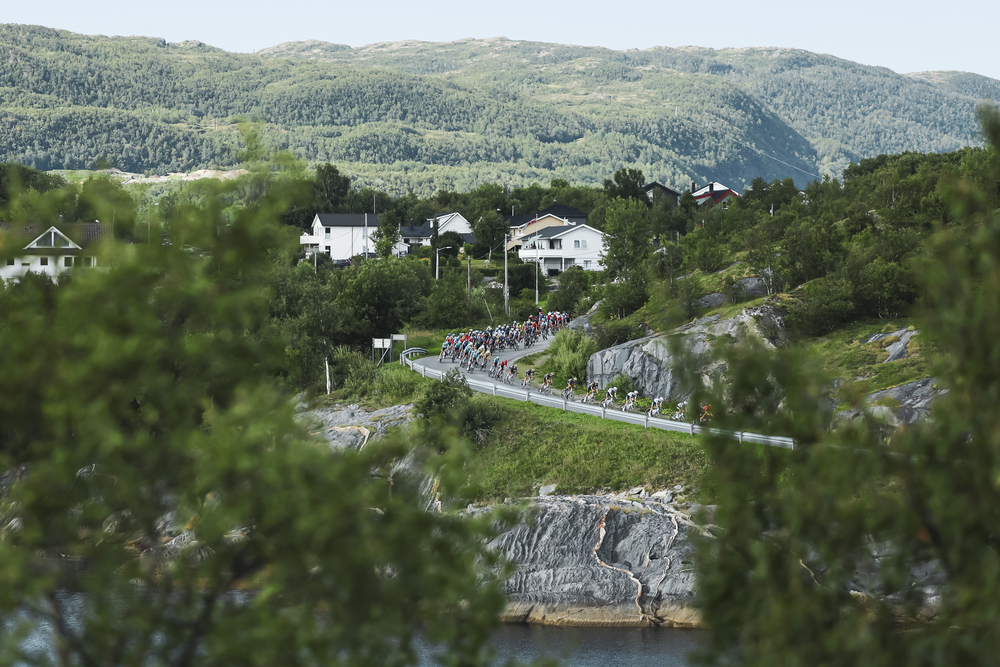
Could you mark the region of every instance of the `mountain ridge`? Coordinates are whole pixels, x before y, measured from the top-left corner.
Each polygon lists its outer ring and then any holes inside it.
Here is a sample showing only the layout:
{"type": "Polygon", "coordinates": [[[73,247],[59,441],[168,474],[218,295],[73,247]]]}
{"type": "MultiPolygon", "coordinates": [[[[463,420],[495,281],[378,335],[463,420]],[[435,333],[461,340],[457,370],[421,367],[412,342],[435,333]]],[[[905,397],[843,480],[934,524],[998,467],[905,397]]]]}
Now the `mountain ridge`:
{"type": "Polygon", "coordinates": [[[827,172],[836,176],[848,163],[882,153],[947,151],[979,141],[975,96],[1000,98],[1000,81],[965,72],[903,74],[799,49],[748,47],[728,49],[654,47],[627,51],[495,38],[432,42],[408,40],[354,47],[315,40],[283,43],[251,54],[230,53],[193,39],[173,44],[159,38],[87,36],[35,26],[0,25],[0,156],[41,168],[83,168],[103,161],[130,171],[178,171],[236,165],[238,149],[237,118],[257,119],[266,148],[292,151],[307,162],[337,162],[362,185],[378,183],[396,192],[470,188],[487,181],[513,186],[560,177],[578,183],[598,183],[621,166],[639,167],[651,178],[680,189],[693,181],[719,180],[740,188],[754,178],[793,178],[800,185],[827,172]]]}

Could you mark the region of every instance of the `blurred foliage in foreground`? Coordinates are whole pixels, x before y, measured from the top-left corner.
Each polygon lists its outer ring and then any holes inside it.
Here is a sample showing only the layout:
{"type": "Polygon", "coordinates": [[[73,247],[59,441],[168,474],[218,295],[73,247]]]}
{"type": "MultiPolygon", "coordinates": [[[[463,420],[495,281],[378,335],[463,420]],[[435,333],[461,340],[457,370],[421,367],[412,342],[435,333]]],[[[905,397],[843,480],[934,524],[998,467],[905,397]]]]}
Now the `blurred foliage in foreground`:
{"type": "Polygon", "coordinates": [[[419,626],[440,643],[445,665],[479,665],[502,602],[491,576],[503,570],[483,548],[494,519],[461,518],[451,509],[468,481],[462,469],[464,442],[446,430],[415,432],[406,445],[398,439],[335,455],[309,435],[274,382],[286,360],[280,337],[270,335],[273,263],[294,250],[294,239],[276,223],[289,202],[282,187],[273,187],[250,206],[224,212],[216,205],[178,207],[168,224],[185,243],[129,245],[113,242],[100,249],[100,267],[55,283],[31,276],[0,291],[0,467],[6,471],[0,496],[0,664],[119,665],[406,665],[418,661],[412,641],[419,626]],[[21,638],[32,632],[52,640],[26,653],[21,638]]]}
{"type": "MultiPolygon", "coordinates": [[[[818,407],[823,400],[823,381],[805,361],[761,350],[733,350],[728,354],[729,396],[702,394],[701,401],[730,405],[729,414],[716,413],[721,427],[739,429],[750,419],[770,419],[769,426],[797,434],[800,445],[795,451],[748,447],[718,437],[706,440],[719,493],[717,513],[718,539],[706,542],[701,550],[699,596],[712,638],[704,659],[707,665],[992,665],[1000,651],[1000,424],[997,408],[1000,382],[1000,219],[991,203],[996,191],[983,192],[969,180],[952,182],[947,198],[952,222],[935,237],[923,270],[923,329],[938,341],[946,355],[937,360],[938,378],[951,390],[935,407],[934,418],[889,434],[873,419],[827,434],[818,407]],[[904,633],[899,622],[915,623],[904,633]]],[[[1000,146],[1000,114],[992,107],[980,109],[984,130],[994,147],[1000,146]]],[[[987,181],[994,191],[1000,173],[994,160],[987,181]]]]}

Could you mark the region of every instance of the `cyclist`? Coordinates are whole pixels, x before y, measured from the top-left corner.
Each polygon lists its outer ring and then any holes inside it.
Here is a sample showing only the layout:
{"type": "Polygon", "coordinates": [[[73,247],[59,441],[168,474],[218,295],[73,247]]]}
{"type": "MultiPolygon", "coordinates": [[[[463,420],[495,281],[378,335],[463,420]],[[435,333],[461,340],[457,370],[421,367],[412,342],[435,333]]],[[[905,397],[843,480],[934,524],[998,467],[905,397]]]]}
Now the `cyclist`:
{"type": "Polygon", "coordinates": [[[661,411],[661,407],[664,399],[661,397],[655,397],[653,402],[647,414],[651,417],[655,416],[660,415],[661,411]]]}
{"type": "Polygon", "coordinates": [[[545,375],[539,388],[540,391],[550,391],[553,377],[553,373],[550,372],[545,375]]]}
{"type": "Polygon", "coordinates": [[[562,393],[564,398],[570,398],[574,396],[577,380],[574,376],[567,381],[567,385],[562,393]]]}
{"type": "Polygon", "coordinates": [[[524,381],[523,379],[522,384],[522,388],[531,387],[531,384],[533,381],[535,370],[530,368],[525,371],[524,381]]]}
{"type": "Polygon", "coordinates": [[[492,367],[489,374],[490,378],[496,378],[499,376],[500,366],[500,361],[499,357],[494,357],[492,367]]]}
{"type": "Polygon", "coordinates": [[[702,407],[702,411],[700,417],[700,422],[703,423],[710,421],[712,417],[711,408],[711,404],[702,407]]]}
{"type": "Polygon", "coordinates": [[[603,407],[614,406],[617,395],[617,387],[613,386],[606,390],[606,396],[602,404],[603,407]]]}
{"type": "Polygon", "coordinates": [[[628,411],[634,409],[635,401],[638,396],[639,391],[635,390],[627,393],[625,401],[622,407],[622,411],[628,411]]]}
{"type": "Polygon", "coordinates": [[[516,365],[511,365],[508,371],[506,378],[506,382],[509,384],[516,380],[518,376],[518,370],[516,365]]]}
{"type": "Polygon", "coordinates": [[[587,391],[585,396],[583,400],[586,402],[593,400],[598,395],[599,389],[599,383],[596,381],[592,381],[587,387],[587,391]]]}

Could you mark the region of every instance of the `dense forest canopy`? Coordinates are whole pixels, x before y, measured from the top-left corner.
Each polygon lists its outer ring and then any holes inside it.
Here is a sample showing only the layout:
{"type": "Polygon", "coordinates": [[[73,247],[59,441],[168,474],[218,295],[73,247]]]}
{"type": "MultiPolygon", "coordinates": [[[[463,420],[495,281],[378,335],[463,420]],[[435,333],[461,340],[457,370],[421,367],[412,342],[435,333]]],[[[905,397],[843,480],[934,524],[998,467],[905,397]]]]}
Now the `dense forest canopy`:
{"type": "Polygon", "coordinates": [[[799,50],[660,48],[625,52],[498,39],[438,44],[411,42],[352,48],[315,42],[286,44],[254,54],[232,54],[194,41],[172,44],[156,38],[87,36],[35,26],[0,25],[0,158],[44,170],[92,168],[107,165],[138,173],[225,167],[237,163],[238,119],[261,121],[261,141],[270,150],[286,150],[311,163],[335,162],[359,184],[377,187],[395,195],[472,189],[489,182],[512,188],[557,177],[578,184],[598,184],[617,168],[637,166],[650,178],[679,189],[713,179],[742,190],[756,175],[768,180],[791,178],[800,186],[825,173],[837,176],[849,163],[882,153],[946,151],[980,143],[974,108],[980,98],[996,98],[998,83],[990,79],[958,73],[925,73],[909,76],[799,50]]]}

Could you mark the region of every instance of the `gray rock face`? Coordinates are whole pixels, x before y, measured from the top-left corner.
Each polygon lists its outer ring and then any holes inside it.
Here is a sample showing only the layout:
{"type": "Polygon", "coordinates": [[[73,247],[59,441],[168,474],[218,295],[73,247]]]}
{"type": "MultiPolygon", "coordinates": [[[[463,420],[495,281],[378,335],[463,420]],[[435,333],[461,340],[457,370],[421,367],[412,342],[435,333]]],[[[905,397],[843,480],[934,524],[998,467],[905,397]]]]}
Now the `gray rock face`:
{"type": "Polygon", "coordinates": [[[886,334],[874,334],[864,341],[866,343],[878,342],[890,338],[897,338],[898,340],[889,344],[885,349],[889,356],[882,362],[885,363],[907,358],[908,345],[912,337],[918,335],[920,332],[916,330],[912,331],[906,329],[902,329],[886,334]]]}
{"type": "Polygon", "coordinates": [[[762,278],[754,277],[749,277],[737,281],[740,286],[743,290],[743,296],[747,299],[759,298],[768,294],[767,286],[762,278]]]}
{"type": "Polygon", "coordinates": [[[668,341],[669,337],[679,335],[684,348],[697,359],[707,359],[713,340],[723,337],[738,338],[748,335],[756,336],[772,347],[786,344],[783,315],[770,305],[745,310],[733,318],[722,319],[717,315],[709,316],[678,328],[669,334],[642,338],[605,349],[592,355],[588,362],[587,377],[605,387],[618,375],[626,374],[645,396],[662,396],[668,401],[674,401],[684,397],[679,387],[679,380],[674,372],[668,341]]]}
{"type": "Polygon", "coordinates": [[[324,435],[332,449],[360,449],[369,439],[383,436],[390,426],[402,426],[412,421],[415,416],[412,412],[413,404],[399,406],[394,406],[374,411],[367,411],[356,405],[341,405],[319,408],[300,413],[300,418],[316,426],[315,433],[324,435]]]}
{"type": "Polygon", "coordinates": [[[531,520],[523,521],[498,537],[490,544],[516,563],[517,569],[507,582],[508,607],[503,617],[505,621],[571,625],[618,626],[654,625],[697,626],[701,620],[694,606],[694,546],[690,537],[703,529],[695,525],[686,510],[654,499],[643,502],[595,496],[551,496],[534,500],[531,520]]]}
{"type": "Polygon", "coordinates": [[[856,419],[868,414],[882,419],[891,426],[910,424],[929,416],[934,401],[949,390],[936,387],[936,377],[920,380],[870,394],[867,398],[868,406],[859,410],[849,410],[838,413],[833,417],[837,421],[856,419]]]}
{"type": "Polygon", "coordinates": [[[721,293],[709,293],[698,300],[698,305],[703,308],[713,308],[727,301],[727,297],[721,293]]]}

